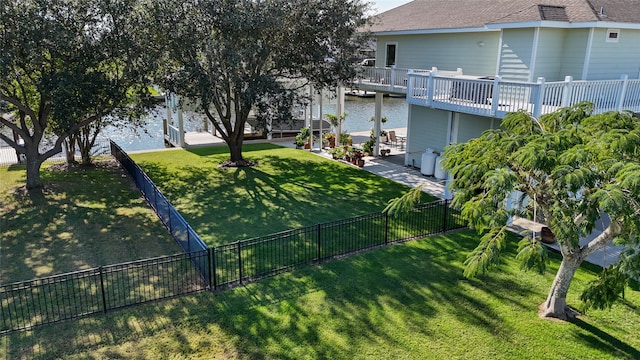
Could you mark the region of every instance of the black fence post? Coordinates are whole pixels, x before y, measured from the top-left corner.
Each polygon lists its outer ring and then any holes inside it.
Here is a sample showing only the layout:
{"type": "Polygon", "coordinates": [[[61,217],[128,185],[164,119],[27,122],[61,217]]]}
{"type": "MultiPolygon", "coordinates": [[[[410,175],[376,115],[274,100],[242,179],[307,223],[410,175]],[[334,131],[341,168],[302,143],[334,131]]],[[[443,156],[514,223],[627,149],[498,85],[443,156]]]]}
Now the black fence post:
{"type": "Polygon", "coordinates": [[[443,220],[443,232],[445,232],[447,231],[447,227],[448,209],[448,199],[445,199],[444,202],[444,208],[443,215],[444,213],[443,220]]]}
{"type": "Polygon", "coordinates": [[[174,235],[173,234],[171,223],[171,208],[169,205],[167,213],[168,217],[167,223],[166,225],[169,230],[171,236],[175,239],[174,235]]]}
{"type": "Polygon", "coordinates": [[[389,216],[388,212],[385,212],[385,228],[384,241],[385,245],[387,245],[389,241],[389,216]]]}
{"type": "Polygon", "coordinates": [[[103,267],[101,266],[97,269],[99,270],[99,274],[101,289],[102,298],[103,308],[103,312],[105,313],[107,312],[106,297],[104,286],[103,271],[103,267]]]}
{"type": "Polygon", "coordinates": [[[158,214],[159,213],[157,199],[157,188],[153,188],[153,204],[156,214],[158,214]]]}
{"type": "Polygon", "coordinates": [[[239,277],[239,281],[242,285],[243,273],[242,264],[241,249],[240,242],[237,242],[238,261],[239,277]]]}
{"type": "Polygon", "coordinates": [[[321,224],[317,224],[317,260],[320,261],[321,257],[321,224]]]}
{"type": "MultiPolygon", "coordinates": [[[[187,233],[187,253],[191,253],[191,248],[190,233],[188,229],[188,227],[186,231],[187,233]]],[[[184,223],[183,225],[185,225],[184,223]]]]}
{"type": "Polygon", "coordinates": [[[217,287],[216,265],[215,258],[215,247],[212,247],[208,248],[208,253],[210,261],[209,272],[209,278],[211,282],[212,286],[212,290],[216,291],[217,287]]]}

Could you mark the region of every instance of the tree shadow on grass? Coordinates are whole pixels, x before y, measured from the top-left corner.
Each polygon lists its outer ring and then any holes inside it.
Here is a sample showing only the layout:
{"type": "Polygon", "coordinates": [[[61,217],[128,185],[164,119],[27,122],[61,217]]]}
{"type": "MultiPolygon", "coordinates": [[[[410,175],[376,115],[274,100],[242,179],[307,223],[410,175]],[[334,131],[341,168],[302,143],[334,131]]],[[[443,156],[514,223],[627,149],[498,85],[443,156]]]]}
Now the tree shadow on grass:
{"type": "Polygon", "coordinates": [[[258,236],[379,211],[383,209],[389,199],[399,196],[408,188],[352,167],[330,161],[305,153],[303,158],[291,157],[291,149],[276,148],[283,152],[258,153],[254,159],[260,165],[253,167],[223,169],[216,167],[220,159],[218,150],[208,150],[202,154],[214,154],[198,160],[196,164],[190,162],[173,167],[160,161],[139,161],[140,165],[144,170],[202,238],[210,245],[219,245],[258,236]]]}
{"type": "Polygon", "coordinates": [[[640,359],[640,350],[635,348],[600,329],[578,318],[573,318],[571,323],[584,330],[587,334],[581,333],[575,335],[580,341],[588,346],[602,350],[604,349],[613,356],[619,358],[640,359]]]}
{"type": "MultiPolygon", "coordinates": [[[[462,279],[460,252],[433,255],[432,251],[440,246],[410,244],[391,247],[345,260],[325,264],[318,268],[301,270],[293,276],[279,277],[221,294],[216,306],[220,312],[228,314],[220,324],[226,331],[236,335],[242,334],[244,341],[251,343],[249,357],[261,356],[268,345],[277,342],[280,346],[278,352],[269,354],[270,357],[292,359],[300,357],[323,358],[351,358],[362,344],[382,342],[390,349],[406,347],[405,340],[396,334],[395,329],[405,329],[400,333],[410,333],[414,336],[427,339],[437,337],[438,325],[430,323],[443,311],[453,313],[458,322],[472,326],[485,328],[496,336],[508,338],[510,331],[501,322],[501,316],[485,302],[466,292],[459,284],[462,279]],[[300,354],[299,344],[312,344],[300,354]],[[458,264],[451,264],[455,257],[458,264]]],[[[450,242],[445,245],[451,249],[460,249],[457,244],[450,242]]],[[[447,242],[446,238],[440,237],[432,241],[447,242]]]]}
{"type": "MultiPolygon", "coordinates": [[[[238,357],[291,359],[306,358],[345,358],[364,357],[371,346],[378,356],[406,358],[429,347],[445,347],[451,357],[465,357],[467,345],[486,347],[488,351],[497,351],[519,354],[517,343],[529,338],[505,319],[504,301],[514,313],[535,313],[533,306],[522,300],[521,292],[529,291],[527,284],[516,279],[503,283],[498,280],[469,282],[462,277],[463,260],[477,240],[472,232],[464,232],[390,247],[314,267],[307,267],[253,284],[214,294],[205,293],[128,309],[90,318],[39,328],[32,332],[20,334],[22,343],[46,352],[52,357],[70,355],[94,356],[96,350],[101,349],[112,358],[127,357],[126,348],[149,351],[151,342],[162,349],[148,355],[169,354],[220,357],[235,353],[238,357]],[[462,344],[468,332],[480,333],[481,339],[473,344],[462,344]],[[500,302],[490,301],[478,293],[499,293],[500,302]],[[69,346],[59,346],[62,341],[69,346]]],[[[576,331],[563,327],[580,340],[580,346],[594,346],[594,355],[605,350],[626,357],[637,357],[638,351],[625,342],[619,341],[591,325],[577,322],[576,331]],[[581,334],[582,330],[592,333],[594,337],[581,334]]],[[[19,341],[15,339],[8,347],[12,354],[25,355],[19,341]]],[[[535,356],[530,348],[523,346],[521,356],[535,356]]],[[[531,324],[545,329],[548,323],[538,319],[531,324]]]]}
{"type": "Polygon", "coordinates": [[[11,204],[3,215],[3,236],[0,255],[0,283],[6,283],[105,265],[180,252],[179,248],[171,238],[150,209],[145,205],[138,192],[131,189],[130,183],[122,178],[122,173],[117,169],[97,169],[89,171],[57,172],[44,170],[41,175],[47,186],[42,192],[16,193],[10,198],[11,204]]]}
{"type": "MultiPolygon", "coordinates": [[[[221,146],[206,147],[196,148],[186,148],[187,151],[196,155],[205,157],[213,155],[229,155],[229,150],[226,144],[221,146]]],[[[242,150],[243,154],[246,153],[250,153],[254,151],[272,150],[279,149],[284,149],[285,147],[278,145],[270,143],[259,143],[257,144],[244,144],[242,150]]]]}

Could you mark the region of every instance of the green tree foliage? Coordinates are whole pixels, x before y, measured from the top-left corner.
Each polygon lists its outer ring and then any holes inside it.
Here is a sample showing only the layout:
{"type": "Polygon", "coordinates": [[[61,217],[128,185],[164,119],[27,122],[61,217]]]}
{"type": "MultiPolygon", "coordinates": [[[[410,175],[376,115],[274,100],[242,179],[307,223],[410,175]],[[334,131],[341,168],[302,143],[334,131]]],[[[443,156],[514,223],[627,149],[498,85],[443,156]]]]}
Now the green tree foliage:
{"type": "Polygon", "coordinates": [[[0,102],[4,102],[7,111],[17,115],[12,119],[0,119],[0,124],[21,137],[25,144],[20,144],[4,132],[0,134],[1,138],[20,153],[25,154],[27,163],[27,189],[41,188],[40,167],[43,161],[61,151],[63,141],[83,127],[116,112],[125,117],[139,118],[150,102],[150,71],[157,58],[154,54],[152,39],[145,32],[148,22],[145,5],[135,0],[4,0],[0,4],[0,102]],[[52,144],[45,145],[44,138],[52,139],[52,144]]]}
{"type": "Polygon", "coordinates": [[[186,0],[162,0],[155,3],[158,42],[167,44],[166,74],[159,81],[164,88],[185,98],[198,101],[200,107],[229,147],[232,163],[243,166],[242,147],[245,125],[250,112],[254,111],[260,123],[290,120],[292,105],[301,102],[299,89],[311,84],[319,88],[336,84],[354,77],[358,51],[365,38],[358,30],[368,22],[364,15],[368,5],[358,0],[186,0]]]}
{"type": "MultiPolygon", "coordinates": [[[[566,296],[575,271],[585,258],[614,240],[626,247],[617,265],[603,272],[601,277],[592,284],[582,296],[586,306],[607,307],[616,299],[630,277],[638,276],[640,269],[639,235],[640,216],[640,121],[629,112],[617,112],[592,115],[592,104],[581,103],[541,117],[539,121],[523,111],[509,114],[503,121],[500,129],[486,131],[481,136],[466,143],[450,145],[444,153],[443,164],[452,177],[451,189],[455,195],[452,205],[460,207],[470,226],[478,230],[482,237],[479,245],[468,258],[466,276],[473,276],[486,270],[496,263],[505,240],[504,234],[508,220],[514,216],[526,216],[534,204],[556,237],[563,259],[546,301],[541,305],[541,316],[564,318],[572,314],[566,303],[566,296]],[[601,217],[609,220],[605,230],[587,244],[579,245],[579,240],[592,232],[601,217]],[[514,202],[513,194],[523,194],[514,202]]],[[[525,238],[520,244],[518,258],[526,269],[533,268],[543,272],[546,253],[537,238],[525,238]]]]}

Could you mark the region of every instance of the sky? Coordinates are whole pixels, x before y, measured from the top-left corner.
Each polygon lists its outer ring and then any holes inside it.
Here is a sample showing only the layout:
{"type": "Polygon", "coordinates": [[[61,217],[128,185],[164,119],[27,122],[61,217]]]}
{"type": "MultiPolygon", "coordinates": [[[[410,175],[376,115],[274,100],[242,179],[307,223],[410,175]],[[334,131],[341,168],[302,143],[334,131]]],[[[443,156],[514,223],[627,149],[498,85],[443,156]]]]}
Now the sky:
{"type": "Polygon", "coordinates": [[[377,13],[380,13],[399,6],[412,1],[413,0],[372,0],[373,6],[377,8],[377,13]]]}

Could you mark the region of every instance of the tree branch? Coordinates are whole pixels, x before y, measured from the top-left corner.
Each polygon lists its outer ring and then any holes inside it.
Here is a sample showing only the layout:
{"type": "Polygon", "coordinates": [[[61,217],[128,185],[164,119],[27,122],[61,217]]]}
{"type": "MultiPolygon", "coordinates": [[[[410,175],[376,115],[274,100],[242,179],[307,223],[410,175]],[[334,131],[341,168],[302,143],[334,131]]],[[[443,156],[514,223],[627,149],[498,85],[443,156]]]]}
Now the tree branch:
{"type": "Polygon", "coordinates": [[[617,236],[622,233],[623,229],[623,225],[616,220],[612,220],[607,228],[599,235],[594,239],[585,245],[581,248],[581,252],[584,258],[588,257],[596,251],[603,248],[606,244],[612,240],[617,236]]]}
{"type": "Polygon", "coordinates": [[[5,91],[9,90],[3,87],[0,90],[0,100],[6,101],[10,103],[15,106],[18,110],[23,112],[33,119],[37,119],[36,112],[26,105],[18,98],[12,95],[8,95],[5,91]]]}

